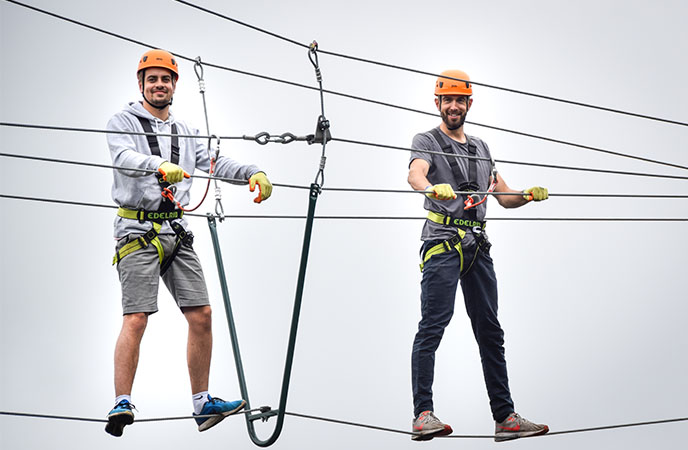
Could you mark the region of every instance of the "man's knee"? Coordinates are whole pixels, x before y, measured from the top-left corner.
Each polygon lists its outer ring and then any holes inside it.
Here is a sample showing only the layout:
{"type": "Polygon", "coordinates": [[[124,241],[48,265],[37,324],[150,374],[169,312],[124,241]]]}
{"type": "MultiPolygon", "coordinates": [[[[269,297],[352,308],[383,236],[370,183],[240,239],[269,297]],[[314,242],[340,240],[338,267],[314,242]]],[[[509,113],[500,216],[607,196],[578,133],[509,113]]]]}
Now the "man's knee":
{"type": "Polygon", "coordinates": [[[212,327],[212,312],[211,307],[206,305],[207,306],[191,307],[182,308],[182,310],[189,324],[189,326],[199,330],[210,331],[212,327]]]}
{"type": "Polygon", "coordinates": [[[147,313],[134,313],[130,314],[123,315],[123,331],[124,331],[140,335],[142,335],[147,325],[148,315],[147,313]]]}

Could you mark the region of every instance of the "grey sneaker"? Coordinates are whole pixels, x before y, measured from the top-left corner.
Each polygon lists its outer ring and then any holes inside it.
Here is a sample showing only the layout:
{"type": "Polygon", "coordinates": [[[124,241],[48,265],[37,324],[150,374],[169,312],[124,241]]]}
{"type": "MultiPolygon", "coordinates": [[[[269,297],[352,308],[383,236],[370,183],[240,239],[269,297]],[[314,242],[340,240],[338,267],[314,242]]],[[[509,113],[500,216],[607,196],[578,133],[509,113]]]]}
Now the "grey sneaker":
{"type": "Polygon", "coordinates": [[[533,423],[522,417],[518,414],[514,412],[507,417],[503,422],[497,423],[496,421],[495,430],[495,435],[494,440],[498,442],[525,437],[536,436],[546,434],[549,430],[547,425],[533,423]]]}
{"type": "Polygon", "coordinates": [[[451,426],[443,423],[436,417],[432,411],[424,411],[416,418],[413,421],[412,429],[414,433],[411,439],[417,441],[423,441],[432,439],[435,437],[448,435],[453,432],[451,426]]]}

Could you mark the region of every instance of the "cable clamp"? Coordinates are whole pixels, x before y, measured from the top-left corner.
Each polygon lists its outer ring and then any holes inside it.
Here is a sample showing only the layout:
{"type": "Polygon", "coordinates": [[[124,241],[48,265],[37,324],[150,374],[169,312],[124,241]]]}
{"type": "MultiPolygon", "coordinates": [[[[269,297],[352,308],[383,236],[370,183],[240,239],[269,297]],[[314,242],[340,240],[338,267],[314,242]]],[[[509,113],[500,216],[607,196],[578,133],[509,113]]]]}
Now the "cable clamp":
{"type": "Polygon", "coordinates": [[[331,134],[329,130],[330,126],[330,122],[322,115],[320,115],[316,127],[316,131],[314,135],[307,136],[307,140],[308,144],[320,143],[324,143],[328,142],[332,139],[331,134]]]}

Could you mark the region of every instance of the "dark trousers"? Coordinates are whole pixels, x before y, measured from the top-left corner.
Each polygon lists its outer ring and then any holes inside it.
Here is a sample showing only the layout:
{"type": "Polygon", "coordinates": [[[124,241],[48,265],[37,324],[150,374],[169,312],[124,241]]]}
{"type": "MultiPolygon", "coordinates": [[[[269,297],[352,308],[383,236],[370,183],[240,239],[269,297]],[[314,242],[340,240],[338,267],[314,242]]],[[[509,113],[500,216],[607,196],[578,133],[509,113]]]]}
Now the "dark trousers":
{"type": "MultiPolygon", "coordinates": [[[[514,410],[509,388],[504,348],[504,334],[497,318],[498,302],[497,283],[492,260],[489,254],[489,244],[483,246],[477,251],[475,241],[463,247],[464,259],[464,270],[460,276],[460,255],[455,249],[433,256],[425,263],[421,285],[421,310],[422,316],[414,342],[412,353],[412,381],[415,416],[426,410],[433,410],[432,389],[434,375],[435,355],[445,329],[453,316],[457,285],[460,278],[466,308],[479,349],[483,371],[493,417],[496,421],[501,422],[514,410]]],[[[427,249],[442,241],[429,241],[424,244],[423,254],[427,249]]]]}

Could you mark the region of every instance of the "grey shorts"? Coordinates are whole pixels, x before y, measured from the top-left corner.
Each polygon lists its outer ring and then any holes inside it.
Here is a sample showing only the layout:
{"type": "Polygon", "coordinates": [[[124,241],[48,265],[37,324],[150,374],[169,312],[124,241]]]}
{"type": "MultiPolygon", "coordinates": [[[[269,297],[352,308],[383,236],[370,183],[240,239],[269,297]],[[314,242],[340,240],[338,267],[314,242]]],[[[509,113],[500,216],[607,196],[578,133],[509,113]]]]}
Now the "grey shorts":
{"type": "MultiPolygon", "coordinates": [[[[122,290],[122,298],[123,314],[143,313],[154,313],[158,311],[157,302],[159,281],[161,277],[179,307],[192,307],[210,305],[205,281],[199,259],[192,248],[182,245],[172,263],[164,275],[160,277],[160,267],[158,253],[154,245],[149,245],[124,257],[117,266],[122,290]]],[[[172,255],[176,239],[176,235],[158,235],[166,255],[172,255]]],[[[141,234],[131,234],[119,240],[116,246],[118,250],[127,243],[138,238],[141,234]]]]}

